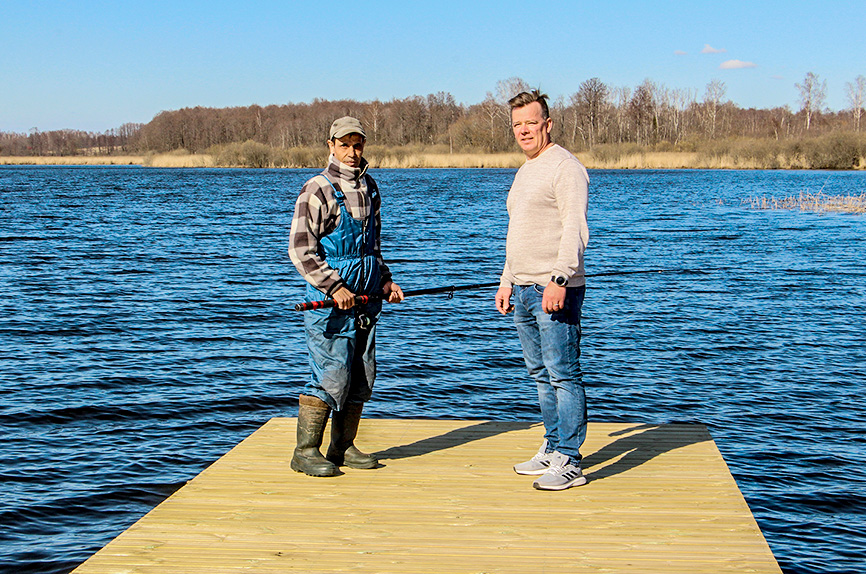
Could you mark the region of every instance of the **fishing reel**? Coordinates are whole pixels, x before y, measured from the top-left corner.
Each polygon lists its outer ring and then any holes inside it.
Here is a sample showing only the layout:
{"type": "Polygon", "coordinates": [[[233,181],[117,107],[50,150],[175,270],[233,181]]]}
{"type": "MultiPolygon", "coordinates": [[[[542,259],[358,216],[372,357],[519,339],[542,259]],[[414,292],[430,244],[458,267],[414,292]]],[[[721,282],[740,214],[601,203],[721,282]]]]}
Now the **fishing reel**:
{"type": "Polygon", "coordinates": [[[365,331],[369,330],[373,324],[373,320],[365,311],[359,310],[355,310],[355,325],[358,330],[365,331]]]}

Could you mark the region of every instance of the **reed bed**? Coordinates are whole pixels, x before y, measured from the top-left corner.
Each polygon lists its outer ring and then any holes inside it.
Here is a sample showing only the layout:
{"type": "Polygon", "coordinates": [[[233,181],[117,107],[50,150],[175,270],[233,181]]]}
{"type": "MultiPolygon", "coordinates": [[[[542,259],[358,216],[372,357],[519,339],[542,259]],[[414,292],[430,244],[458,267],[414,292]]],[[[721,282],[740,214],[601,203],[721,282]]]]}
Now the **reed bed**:
{"type": "Polygon", "coordinates": [[[0,165],[20,165],[45,166],[60,165],[64,166],[85,165],[89,166],[100,165],[137,165],[151,167],[180,168],[201,167],[215,167],[216,163],[214,157],[208,154],[195,154],[171,152],[172,153],[139,155],[91,156],[80,155],[74,156],[0,156],[0,165]]]}
{"type": "Polygon", "coordinates": [[[151,154],[145,156],[142,164],[149,167],[170,168],[194,168],[217,167],[214,156],[209,154],[199,154],[179,153],[171,152],[173,153],[151,154]]]}
{"type": "Polygon", "coordinates": [[[580,152],[576,154],[581,161],[588,169],[678,169],[699,167],[698,154],[689,152],[628,152],[621,154],[611,154],[604,152],[580,152]]]}
{"type": "Polygon", "coordinates": [[[818,192],[814,194],[810,193],[802,193],[797,196],[793,196],[781,198],[769,197],[750,197],[747,201],[753,209],[775,210],[773,209],[796,210],[822,213],[825,212],[835,212],[859,214],[866,214],[866,193],[858,196],[833,196],[818,192]]]}
{"type": "Polygon", "coordinates": [[[431,153],[411,153],[404,155],[394,155],[370,156],[371,164],[376,167],[386,169],[417,168],[519,168],[526,159],[522,153],[481,153],[476,154],[466,153],[449,154],[431,153]]]}
{"type": "MultiPolygon", "coordinates": [[[[715,149],[690,150],[674,149],[652,149],[633,144],[603,144],[576,154],[586,167],[594,169],[866,169],[866,156],[856,154],[858,149],[846,148],[835,154],[816,144],[811,148],[767,144],[762,147],[747,141],[717,142],[715,149]]],[[[328,156],[326,146],[280,149],[252,141],[211,147],[204,153],[191,153],[185,150],[142,155],[104,156],[0,156],[0,165],[142,165],[150,167],[175,168],[235,167],[242,168],[319,168],[325,164],[328,156]]],[[[373,168],[518,168],[524,163],[524,155],[519,151],[497,153],[462,151],[452,152],[444,145],[390,147],[369,145],[364,153],[373,168]]]]}
{"type": "MultiPolygon", "coordinates": [[[[257,155],[237,153],[231,148],[222,148],[211,153],[193,154],[184,151],[133,156],[0,156],[0,165],[137,165],[162,168],[236,167],[283,168],[314,168],[323,165],[327,158],[327,153],[301,149],[285,150],[281,154],[261,153],[257,155]]],[[[458,153],[417,151],[396,149],[380,150],[374,148],[365,155],[373,168],[390,169],[423,168],[519,168],[524,162],[524,156],[521,152],[501,153],[458,153]]],[[[714,158],[710,161],[701,160],[696,153],[680,152],[659,152],[633,153],[612,157],[598,156],[590,152],[578,152],[578,156],[589,169],[671,169],[694,168],[721,169],[737,167],[743,169],[762,168],[758,165],[745,165],[741,162],[727,161],[723,158],[714,158]]]]}
{"type": "MultiPolygon", "coordinates": [[[[814,164],[802,155],[770,154],[760,157],[731,153],[686,152],[674,151],[645,151],[617,153],[601,150],[576,153],[586,167],[592,169],[717,169],[740,170],[789,169],[829,169],[820,163],[814,164]]],[[[866,170],[866,158],[862,156],[851,162],[851,166],[845,169],[866,170]]]]}
{"type": "Polygon", "coordinates": [[[46,166],[53,165],[143,165],[144,160],[144,156],[136,155],[110,156],[0,156],[0,165],[34,165],[38,166],[42,165],[46,166]]]}

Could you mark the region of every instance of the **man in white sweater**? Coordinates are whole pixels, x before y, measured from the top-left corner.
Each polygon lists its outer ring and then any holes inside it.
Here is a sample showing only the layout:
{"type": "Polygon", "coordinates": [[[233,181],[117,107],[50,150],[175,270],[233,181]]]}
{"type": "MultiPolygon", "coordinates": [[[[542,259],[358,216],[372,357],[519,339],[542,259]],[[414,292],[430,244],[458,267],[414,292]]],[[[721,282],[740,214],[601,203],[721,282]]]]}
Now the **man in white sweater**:
{"type": "Polygon", "coordinates": [[[584,253],[589,237],[586,215],[589,179],[585,168],[574,155],[550,140],[552,124],[545,95],[536,91],[520,93],[510,100],[513,133],[527,160],[516,175],[507,199],[509,222],[506,243],[506,260],[495,300],[497,308],[503,315],[514,309],[514,318],[529,374],[536,382],[545,432],[544,440],[537,454],[530,460],[513,466],[516,473],[526,475],[540,475],[533,485],[537,489],[560,490],[587,483],[580,466],[580,448],[586,437],[587,417],[585,393],[579,359],[581,309],[585,294],[584,253]]]}

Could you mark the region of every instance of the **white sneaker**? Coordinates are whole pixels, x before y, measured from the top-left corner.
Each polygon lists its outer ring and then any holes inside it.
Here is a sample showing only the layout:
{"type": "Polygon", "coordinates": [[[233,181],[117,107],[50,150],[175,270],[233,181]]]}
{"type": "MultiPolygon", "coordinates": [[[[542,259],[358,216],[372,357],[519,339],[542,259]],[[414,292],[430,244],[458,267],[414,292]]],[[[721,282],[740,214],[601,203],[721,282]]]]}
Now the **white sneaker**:
{"type": "Polygon", "coordinates": [[[549,467],[547,471],[538,479],[533,484],[534,488],[542,490],[563,490],[575,486],[586,484],[587,480],[584,476],[580,467],[569,463],[569,458],[565,455],[558,452],[554,452],[550,454],[549,467]]]}
{"type": "Polygon", "coordinates": [[[550,466],[550,458],[555,453],[546,453],[548,443],[545,438],[537,453],[528,461],[516,464],[513,468],[516,473],[522,475],[540,475],[545,473],[550,466]]]}

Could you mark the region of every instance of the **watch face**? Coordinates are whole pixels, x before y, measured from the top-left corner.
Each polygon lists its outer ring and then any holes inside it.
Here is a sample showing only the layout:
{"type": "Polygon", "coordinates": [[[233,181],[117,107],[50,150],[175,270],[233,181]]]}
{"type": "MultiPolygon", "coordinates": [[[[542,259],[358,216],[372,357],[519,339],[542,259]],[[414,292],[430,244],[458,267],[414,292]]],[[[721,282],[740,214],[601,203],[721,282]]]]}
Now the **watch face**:
{"type": "Polygon", "coordinates": [[[563,286],[567,284],[567,279],[564,277],[560,276],[555,278],[555,283],[560,286],[563,286]]]}

